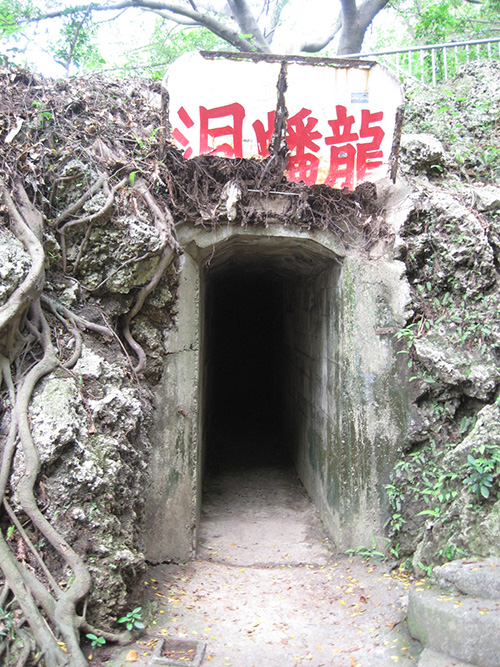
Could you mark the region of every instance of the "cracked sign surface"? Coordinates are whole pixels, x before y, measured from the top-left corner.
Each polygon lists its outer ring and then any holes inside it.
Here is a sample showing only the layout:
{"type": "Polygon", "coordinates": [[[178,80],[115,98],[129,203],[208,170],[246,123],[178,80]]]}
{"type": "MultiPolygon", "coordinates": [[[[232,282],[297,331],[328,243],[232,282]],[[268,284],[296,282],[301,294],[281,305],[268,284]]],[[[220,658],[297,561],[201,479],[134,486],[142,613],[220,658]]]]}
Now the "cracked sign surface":
{"type": "Polygon", "coordinates": [[[234,54],[192,53],[182,57],[170,67],[164,82],[169,96],[169,119],[172,140],[183,152],[186,159],[205,154],[215,155],[233,159],[267,158],[273,150],[275,128],[282,127],[285,116],[288,159],[285,174],[289,181],[301,181],[309,185],[325,183],[331,187],[353,189],[364,181],[376,181],[392,174],[397,151],[399,123],[404,103],[403,91],[399,81],[384,67],[374,62],[234,54]]]}

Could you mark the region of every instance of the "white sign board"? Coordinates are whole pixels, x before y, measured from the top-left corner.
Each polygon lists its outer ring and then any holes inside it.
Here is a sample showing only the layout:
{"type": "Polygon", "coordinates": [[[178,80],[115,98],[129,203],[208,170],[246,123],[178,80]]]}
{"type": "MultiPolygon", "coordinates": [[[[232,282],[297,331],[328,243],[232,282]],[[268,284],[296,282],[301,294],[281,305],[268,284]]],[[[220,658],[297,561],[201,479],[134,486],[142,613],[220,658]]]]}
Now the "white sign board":
{"type": "Polygon", "coordinates": [[[391,174],[398,142],[393,139],[400,129],[404,99],[400,83],[385,67],[373,62],[240,54],[192,53],[182,57],[169,68],[165,81],[169,97],[169,119],[172,140],[183,151],[186,159],[205,154],[235,159],[267,158],[273,134],[281,121],[285,120],[288,162],[285,174],[289,181],[302,181],[308,185],[326,184],[332,187],[353,189],[364,181],[376,181],[391,174]]]}

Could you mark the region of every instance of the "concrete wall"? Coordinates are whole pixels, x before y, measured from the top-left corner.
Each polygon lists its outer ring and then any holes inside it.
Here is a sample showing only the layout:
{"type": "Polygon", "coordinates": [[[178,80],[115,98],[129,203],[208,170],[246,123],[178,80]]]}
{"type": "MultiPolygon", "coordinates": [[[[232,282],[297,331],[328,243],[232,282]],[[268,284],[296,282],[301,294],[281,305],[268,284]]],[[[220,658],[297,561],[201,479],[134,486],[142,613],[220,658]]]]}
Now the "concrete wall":
{"type": "Polygon", "coordinates": [[[158,417],[155,432],[156,448],[152,462],[146,532],[147,556],[151,561],[186,560],[194,554],[201,501],[202,438],[205,417],[200,411],[204,367],[210,364],[200,358],[200,338],[203,327],[202,308],[203,276],[208,267],[247,261],[246,271],[260,254],[275,259],[275,270],[284,276],[287,374],[288,434],[299,476],[318,507],[324,524],[340,550],[370,544],[373,536],[380,542],[387,514],[384,487],[406,430],[409,410],[404,378],[405,360],[396,354],[393,333],[403,325],[409,291],[402,277],[403,264],[387,259],[385,249],[378,248],[381,257],[362,256],[354,251],[346,253],[332,233],[303,231],[292,226],[271,225],[266,229],[228,227],[210,231],[186,225],[179,229],[179,238],[185,249],[180,285],[177,327],[168,337],[165,371],[157,396],[158,417]]]}
{"type": "Polygon", "coordinates": [[[408,285],[403,279],[404,264],[383,258],[369,260],[354,253],[346,257],[343,266],[341,283],[342,297],[342,314],[340,356],[342,380],[340,418],[341,430],[341,445],[331,465],[331,483],[328,489],[328,505],[333,508],[334,525],[338,527],[338,542],[340,546],[354,548],[360,545],[370,546],[371,536],[377,538],[379,548],[382,544],[383,526],[387,519],[388,505],[384,487],[394,463],[396,453],[405,435],[410,417],[410,404],[407,387],[407,360],[405,355],[398,355],[394,334],[405,322],[404,314],[409,301],[408,285]]]}
{"type": "Polygon", "coordinates": [[[317,506],[329,531],[337,541],[338,526],[334,525],[328,495],[329,484],[337,482],[332,480],[330,472],[332,456],[338,452],[340,437],[339,408],[342,380],[340,372],[340,358],[339,354],[341,302],[339,285],[340,265],[334,262],[330,267],[307,279],[295,281],[288,286],[286,302],[286,349],[288,378],[286,383],[287,391],[287,411],[290,416],[288,437],[292,446],[293,457],[300,479],[317,506]]]}
{"type": "Polygon", "coordinates": [[[192,556],[196,547],[197,503],[197,489],[202,468],[198,463],[201,449],[198,437],[198,400],[200,329],[200,287],[198,263],[187,253],[182,258],[179,287],[179,314],[176,327],[169,332],[165,342],[166,350],[164,372],[155,398],[156,418],[152,440],[155,444],[150,464],[150,485],[146,492],[145,538],[146,556],[152,562],[171,560],[178,562],[186,561],[192,556]]]}
{"type": "Polygon", "coordinates": [[[403,264],[385,259],[374,260],[348,253],[342,262],[342,267],[335,265],[306,280],[299,280],[289,285],[287,299],[287,335],[289,436],[298,473],[309,494],[318,507],[323,521],[339,549],[370,545],[373,536],[382,547],[383,526],[387,518],[387,503],[383,487],[393,464],[395,453],[405,431],[408,418],[408,398],[405,387],[405,365],[397,355],[392,334],[403,325],[408,294],[405,282],[401,280],[403,264]]]}

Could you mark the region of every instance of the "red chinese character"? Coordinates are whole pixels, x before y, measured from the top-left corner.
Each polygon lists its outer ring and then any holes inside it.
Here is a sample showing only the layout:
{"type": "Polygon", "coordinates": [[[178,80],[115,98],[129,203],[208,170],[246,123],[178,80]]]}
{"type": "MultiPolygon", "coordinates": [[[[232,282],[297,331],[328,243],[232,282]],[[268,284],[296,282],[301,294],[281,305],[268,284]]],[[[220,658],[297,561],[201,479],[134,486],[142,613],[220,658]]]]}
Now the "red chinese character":
{"type": "Polygon", "coordinates": [[[379,150],[385,134],[384,130],[379,126],[370,127],[371,123],[381,122],[383,118],[383,111],[372,113],[366,109],[362,110],[360,134],[360,138],[371,137],[372,141],[368,142],[358,143],[357,150],[357,178],[358,182],[362,181],[368,172],[372,171],[382,165],[382,161],[376,158],[383,158],[383,152],[379,150]]]}
{"type": "Polygon", "coordinates": [[[352,142],[358,141],[358,134],[351,131],[355,120],[354,116],[347,116],[347,110],[345,106],[337,105],[336,107],[337,119],[328,121],[332,131],[332,136],[325,138],[325,144],[332,146],[330,150],[330,165],[328,174],[325,183],[333,188],[338,180],[342,178],[342,186],[353,190],[354,184],[356,149],[352,142]]]}
{"type": "MultiPolygon", "coordinates": [[[[193,153],[193,149],[190,147],[188,147],[189,141],[183,133],[177,128],[175,128],[172,133],[173,138],[186,149],[184,153],[184,158],[189,159],[193,153]]],[[[177,114],[184,125],[189,129],[194,126],[194,122],[184,108],[183,106],[178,110],[177,114]]]]}
{"type": "Polygon", "coordinates": [[[319,158],[311,153],[305,151],[310,151],[317,152],[321,148],[314,142],[322,136],[320,132],[313,130],[318,121],[315,117],[306,118],[311,114],[311,110],[302,108],[298,113],[288,119],[287,126],[287,144],[290,151],[295,153],[289,156],[287,168],[287,174],[290,181],[302,181],[308,186],[316,184],[319,162],[319,158]]]}
{"type": "Polygon", "coordinates": [[[200,154],[221,155],[228,158],[243,158],[242,137],[243,120],[245,116],[245,111],[242,105],[238,103],[231,104],[212,109],[208,109],[200,106],[200,154]],[[211,121],[219,119],[226,119],[232,117],[230,125],[211,125],[211,121]],[[219,138],[229,138],[229,142],[220,144],[213,146],[210,140],[219,138]]]}
{"type": "Polygon", "coordinates": [[[252,124],[253,129],[254,129],[257,141],[258,154],[263,157],[269,157],[269,147],[274,130],[276,112],[272,111],[267,113],[268,125],[267,129],[265,128],[263,123],[259,119],[252,124]]]}

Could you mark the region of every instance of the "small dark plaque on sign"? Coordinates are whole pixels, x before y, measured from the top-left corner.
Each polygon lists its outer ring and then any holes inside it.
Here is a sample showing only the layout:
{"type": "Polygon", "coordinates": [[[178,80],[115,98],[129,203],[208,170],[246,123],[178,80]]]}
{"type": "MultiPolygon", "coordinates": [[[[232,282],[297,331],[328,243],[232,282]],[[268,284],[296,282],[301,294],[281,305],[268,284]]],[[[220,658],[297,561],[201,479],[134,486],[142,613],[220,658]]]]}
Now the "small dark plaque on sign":
{"type": "Polygon", "coordinates": [[[359,93],[351,93],[351,103],[368,103],[369,101],[369,93],[367,92],[361,92],[359,93]]]}

